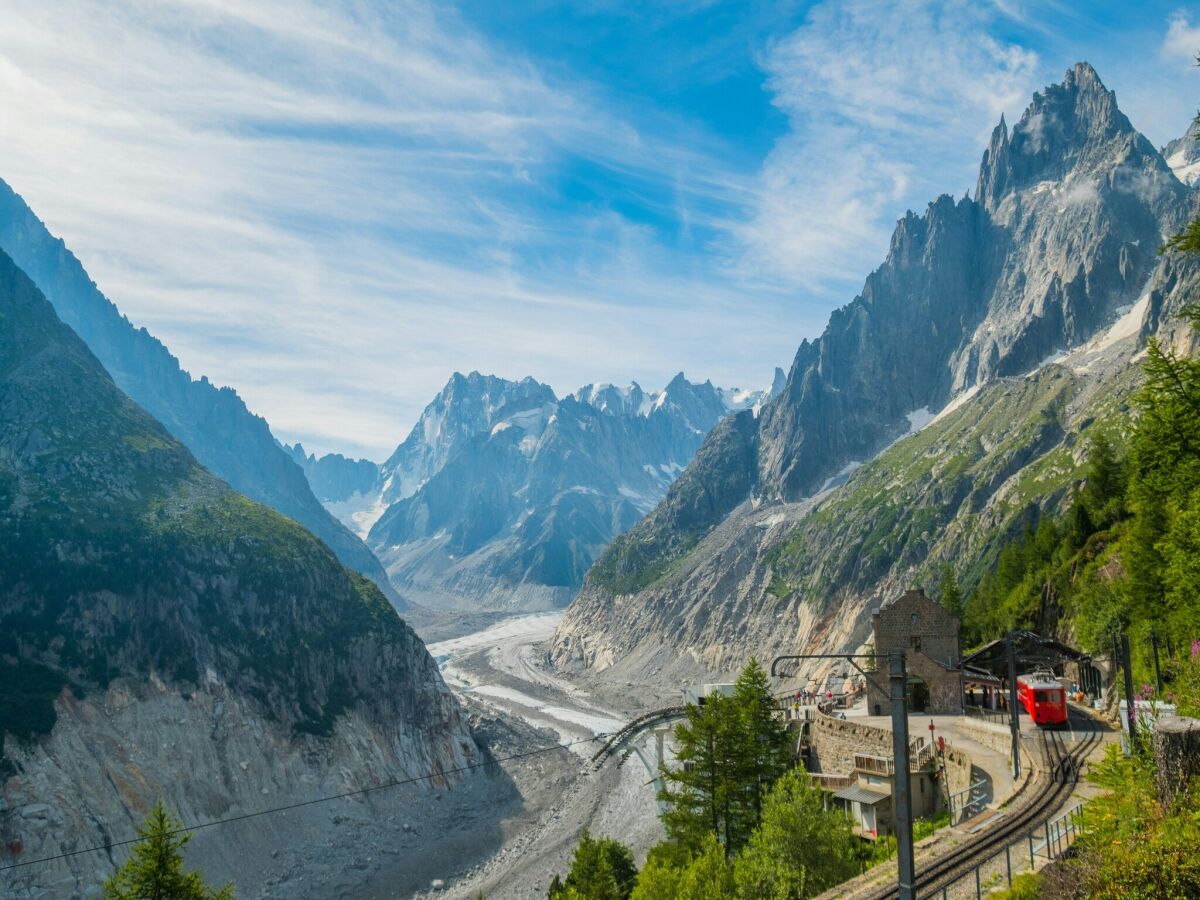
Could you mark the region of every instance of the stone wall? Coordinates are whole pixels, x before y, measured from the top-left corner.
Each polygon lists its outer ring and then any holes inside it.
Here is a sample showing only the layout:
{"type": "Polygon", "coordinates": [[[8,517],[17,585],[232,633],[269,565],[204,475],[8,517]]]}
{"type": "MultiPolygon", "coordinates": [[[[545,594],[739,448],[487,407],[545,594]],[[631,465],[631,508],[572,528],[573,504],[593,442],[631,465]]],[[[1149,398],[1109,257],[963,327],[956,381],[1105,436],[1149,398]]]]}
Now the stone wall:
{"type": "MultiPolygon", "coordinates": [[[[870,754],[892,758],[892,735],[890,730],[866,724],[819,715],[811,723],[812,762],[816,771],[826,774],[854,776],[854,757],[855,753],[870,754]]],[[[966,789],[971,783],[972,762],[969,754],[959,748],[947,746],[945,752],[946,784],[935,784],[925,772],[912,774],[911,789],[915,814],[920,816],[929,815],[945,807],[945,792],[953,794],[966,789]]]]}
{"type": "Polygon", "coordinates": [[[959,621],[939,604],[931,600],[921,590],[913,590],[881,607],[872,617],[873,638],[879,669],[867,685],[868,711],[881,715],[888,709],[886,660],[892,650],[903,650],[906,655],[906,668],[909,676],[919,678],[928,689],[929,697],[924,712],[960,714],[962,710],[962,682],[960,670],[959,621]]]}
{"type": "Polygon", "coordinates": [[[944,752],[945,761],[947,789],[951,795],[967,789],[972,781],[972,764],[971,757],[965,751],[948,745],[944,752]]]}
{"type": "Polygon", "coordinates": [[[883,660],[889,651],[896,649],[923,653],[945,668],[956,669],[960,661],[959,636],[959,620],[919,590],[912,590],[882,607],[872,618],[876,653],[883,660]]]}
{"type": "Polygon", "coordinates": [[[965,719],[958,721],[955,725],[956,730],[965,737],[1004,756],[1009,756],[1012,748],[1011,735],[1009,728],[988,721],[965,719]]]}
{"type": "Polygon", "coordinates": [[[817,772],[837,774],[848,774],[854,771],[854,754],[862,753],[892,756],[892,736],[890,731],[870,725],[837,719],[817,714],[811,726],[812,761],[817,772]]]}

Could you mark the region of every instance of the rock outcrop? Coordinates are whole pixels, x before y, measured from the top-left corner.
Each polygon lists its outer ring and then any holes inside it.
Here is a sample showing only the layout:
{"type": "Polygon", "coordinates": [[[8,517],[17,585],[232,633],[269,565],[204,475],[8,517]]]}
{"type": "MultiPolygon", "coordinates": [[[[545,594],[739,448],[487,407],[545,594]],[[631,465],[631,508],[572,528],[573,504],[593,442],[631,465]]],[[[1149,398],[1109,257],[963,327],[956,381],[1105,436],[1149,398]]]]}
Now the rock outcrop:
{"type": "Polygon", "coordinates": [[[868,277],[861,295],[834,314],[821,338],[801,344],[782,394],[766,405],[737,447],[715,448],[729,436],[715,431],[657,509],[600,556],[556,634],[553,656],[560,665],[596,669],[615,666],[614,677],[656,668],[707,674],[734,670],[749,654],[853,647],[865,639],[868,607],[910,586],[947,558],[977,574],[1002,537],[1065,497],[1082,457],[1081,442],[1096,420],[1127,401],[1138,371],[1131,361],[1141,334],[1166,328],[1195,277],[1189,266],[1157,256],[1158,245],[1184,221],[1196,200],[1150,143],[1133,128],[1089,65],[1081,63],[1035,98],[1011,133],[1001,120],[983,157],[975,198],[939,198],[921,215],[909,213],[898,223],[886,262],[868,277]]]}
{"type": "MultiPolygon", "coordinates": [[[[325,545],[293,521],[239,494],[199,465],[190,452],[116,386],[99,362],[7,255],[0,253],[0,684],[0,864],[42,857],[128,837],[159,796],[197,822],[432,773],[399,801],[413,804],[430,785],[446,784],[454,770],[482,760],[462,714],[423,645],[371,581],[342,566],[325,545]]],[[[86,894],[112,868],[107,854],[89,853],[5,874],[4,896],[86,894]]],[[[267,853],[269,832],[215,830],[205,843],[218,875],[241,871],[253,883],[258,876],[239,854],[248,847],[267,853]]],[[[307,835],[320,841],[322,827],[310,820],[307,835]]]]}

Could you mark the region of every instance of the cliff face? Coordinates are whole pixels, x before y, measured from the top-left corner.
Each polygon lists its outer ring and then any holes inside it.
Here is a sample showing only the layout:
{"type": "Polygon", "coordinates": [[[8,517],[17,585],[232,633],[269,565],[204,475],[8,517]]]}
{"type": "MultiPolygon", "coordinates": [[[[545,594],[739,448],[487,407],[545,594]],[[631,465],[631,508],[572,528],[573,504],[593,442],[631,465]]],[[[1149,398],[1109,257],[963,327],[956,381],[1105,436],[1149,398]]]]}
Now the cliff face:
{"type": "Polygon", "coordinates": [[[296,520],[327,544],[345,564],[375,581],[386,593],[391,591],[382,567],[363,543],[321,506],[300,469],[274,439],[266,421],[250,412],[233,389],[215,387],[204,377],[194,380],[164,346],[144,329],[136,329],[100,291],[61,240],[53,237],[20,197],[0,181],[0,246],[34,282],[61,318],[85,342],[121,389],[160,422],[206,467],[242,493],[296,520]]]}
{"type": "MultiPolygon", "coordinates": [[[[121,392],[81,340],[59,320],[42,294],[8,257],[0,253],[0,673],[6,699],[0,706],[0,860],[46,855],[127,836],[157,797],[203,820],[348,787],[451,769],[480,759],[463,717],[424,647],[371,581],[341,566],[326,546],[293,521],[240,495],[204,469],[162,426],[121,392]]],[[[52,879],[60,893],[79,893],[109,870],[103,854],[87,854],[56,864],[52,879]]],[[[12,874],[12,892],[44,884],[45,873],[33,867],[12,874]]],[[[237,857],[233,835],[214,838],[211,853],[237,857]]]]}
{"type": "Polygon", "coordinates": [[[1156,255],[1163,238],[1181,225],[1194,200],[1160,155],[1130,124],[1089,66],[1080,64],[1035,99],[1011,134],[1002,120],[984,156],[975,199],[939,198],[920,216],[910,213],[898,223],[887,258],[852,302],[833,314],[823,336],[800,346],[782,394],[766,406],[735,453],[705,446],[656,510],[599,558],[560,627],[553,654],[562,665],[594,667],[680,666],[681,670],[717,672],[750,654],[815,645],[836,650],[863,637],[866,605],[928,572],[933,561],[964,553],[968,566],[984,565],[994,541],[1035,508],[1059,503],[1078,454],[1075,443],[1103,405],[1116,402],[1137,374],[1127,359],[1141,327],[1164,327],[1157,312],[1178,306],[1188,271],[1156,255]],[[1038,368],[1064,351],[1078,353],[1119,320],[1126,357],[1110,359],[1111,346],[1063,379],[1038,368]],[[1058,466],[1052,487],[1014,493],[1046,459],[1058,466]],[[700,504],[734,483],[741,494],[720,504],[700,504]],[[908,453],[917,456],[892,472],[882,462],[908,453]],[[952,541],[942,544],[940,530],[959,522],[952,541]],[[702,512],[684,519],[671,511],[683,506],[702,512]],[[933,414],[962,406],[930,425],[933,414]],[[893,443],[924,424],[918,435],[893,443]]]}
{"type": "Polygon", "coordinates": [[[651,510],[700,445],[707,433],[731,411],[752,408],[766,399],[766,391],[720,390],[710,383],[692,384],[680,372],[662,391],[647,392],[637,385],[592,384],[560,399],[551,388],[530,378],[514,381],[473,373],[453,376],[393,455],[372,474],[370,463],[327,456],[319,460],[298,456],[326,505],[363,534],[384,563],[397,591],[420,605],[464,609],[538,609],[564,605],[574,596],[594,558],[610,541],[651,510]]]}
{"type": "Polygon", "coordinates": [[[868,277],[861,296],[833,314],[824,335],[799,349],[783,395],[764,410],[760,427],[759,492],[795,500],[813,494],[828,477],[852,461],[864,461],[909,428],[909,416],[941,408],[953,395],[994,378],[1026,372],[1048,356],[1078,345],[1138,297],[1157,263],[1156,251],[1164,235],[1181,224],[1187,192],[1155,149],[1129,122],[1089,65],[1079,64],[1058,84],[1037,95],[1011,133],[1001,120],[983,157],[975,199],[940,197],[920,216],[910,213],[898,223],[886,262],[868,277]]]}

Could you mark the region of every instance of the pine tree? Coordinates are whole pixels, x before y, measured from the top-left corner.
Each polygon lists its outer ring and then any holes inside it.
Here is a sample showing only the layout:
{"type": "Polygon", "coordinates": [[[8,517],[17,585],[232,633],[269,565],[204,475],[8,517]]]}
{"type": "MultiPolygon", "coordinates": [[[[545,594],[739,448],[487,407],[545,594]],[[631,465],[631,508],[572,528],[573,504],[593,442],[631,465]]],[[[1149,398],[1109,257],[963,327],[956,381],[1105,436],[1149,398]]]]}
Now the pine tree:
{"type": "Polygon", "coordinates": [[[753,656],[735,683],[733,698],[735,710],[741,726],[737,734],[741,739],[735,753],[737,768],[733,775],[739,785],[741,801],[738,805],[737,837],[733,842],[735,847],[740,846],[760,820],[764,796],[778,778],[786,772],[792,763],[790,743],[784,724],[775,711],[775,703],[767,674],[753,656]]]}
{"type": "Polygon", "coordinates": [[[694,852],[699,852],[707,835],[713,835],[725,842],[731,829],[729,820],[731,781],[735,758],[736,726],[732,699],[718,693],[704,698],[703,705],[689,705],[686,712],[687,721],[675,727],[677,769],[664,769],[658,799],[667,805],[661,817],[669,838],[694,852]]]}
{"type": "Polygon", "coordinates": [[[593,838],[585,829],[573,856],[571,868],[564,882],[556,875],[548,890],[548,897],[552,900],[570,900],[577,897],[589,900],[626,900],[632,891],[637,874],[631,851],[619,842],[609,838],[593,838]]]}
{"type": "Polygon", "coordinates": [[[127,861],[104,885],[104,897],[108,900],[233,900],[233,884],[218,889],[207,888],[199,872],[184,870],[181,849],[191,840],[191,835],[182,832],[182,823],[167,811],[163,803],[158,801],[139,830],[139,839],[127,861]]]}
{"type": "Polygon", "coordinates": [[[962,622],[965,617],[965,604],[963,595],[958,583],[953,568],[947,564],[942,567],[939,582],[939,601],[943,608],[956,617],[962,622]]]}
{"type": "Polygon", "coordinates": [[[676,727],[677,759],[684,765],[664,772],[659,799],[667,805],[662,817],[669,838],[698,854],[709,834],[715,836],[731,856],[743,846],[760,819],[764,792],[791,764],[790,746],[783,723],[776,717],[768,677],[756,660],[751,660],[739,677],[731,697],[715,694],[705,698],[704,705],[689,706],[686,722],[676,727]]]}
{"type": "Polygon", "coordinates": [[[1103,431],[1093,437],[1089,453],[1084,487],[1080,497],[1085,510],[1096,529],[1106,529],[1125,516],[1124,501],[1127,480],[1124,463],[1111,439],[1103,431]]]}
{"type": "Polygon", "coordinates": [[[857,840],[852,833],[850,820],[839,810],[826,808],[825,796],[802,768],[796,768],[780,778],[767,796],[761,822],[734,867],[739,897],[790,900],[813,896],[854,876],[858,872],[857,840]]]}

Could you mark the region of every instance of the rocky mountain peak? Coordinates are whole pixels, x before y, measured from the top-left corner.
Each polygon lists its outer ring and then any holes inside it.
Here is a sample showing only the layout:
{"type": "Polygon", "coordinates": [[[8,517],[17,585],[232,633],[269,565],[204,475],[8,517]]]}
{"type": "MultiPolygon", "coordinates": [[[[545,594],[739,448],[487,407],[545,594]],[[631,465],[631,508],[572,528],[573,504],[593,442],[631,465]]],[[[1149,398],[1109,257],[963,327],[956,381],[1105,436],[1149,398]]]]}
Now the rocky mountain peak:
{"type": "Polygon", "coordinates": [[[1017,125],[1010,132],[1002,115],[983,156],[976,188],[976,199],[989,209],[995,209],[1011,192],[1047,181],[1061,181],[1073,172],[1088,172],[1105,166],[1135,149],[1142,155],[1156,156],[1154,149],[1135,129],[1118,107],[1115,93],[1106,88],[1091,65],[1082,61],[1066,72],[1063,81],[1036,93],[1017,125]]]}
{"type": "MultiPolygon", "coordinates": [[[[732,472],[729,463],[702,448],[656,510],[597,561],[593,581],[598,596],[652,583],[743,501],[800,501],[811,497],[958,401],[1001,379],[1034,373],[1057,355],[1083,345],[1139,302],[1159,261],[1154,248],[1183,221],[1190,199],[1161,156],[1130,123],[1090,66],[1083,62],[1036,96],[1014,128],[1001,118],[983,158],[976,198],[942,195],[919,214],[911,211],[898,221],[886,261],[867,277],[859,296],[832,313],[821,337],[800,344],[782,393],[763,406],[753,434],[734,455],[751,465],[750,473],[732,472]],[[698,501],[716,495],[722,485],[735,485],[721,505],[698,501]]],[[[707,448],[727,438],[731,419],[709,434],[707,448]]]]}

